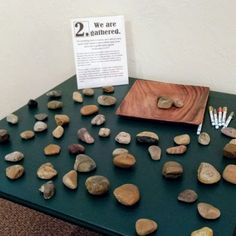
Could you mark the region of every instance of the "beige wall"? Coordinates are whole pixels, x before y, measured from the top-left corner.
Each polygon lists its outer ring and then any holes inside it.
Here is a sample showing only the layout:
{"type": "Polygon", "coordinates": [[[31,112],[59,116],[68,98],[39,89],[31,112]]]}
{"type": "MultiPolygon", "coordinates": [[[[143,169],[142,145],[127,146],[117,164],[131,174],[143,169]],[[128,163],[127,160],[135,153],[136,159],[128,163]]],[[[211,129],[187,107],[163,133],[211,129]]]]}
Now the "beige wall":
{"type": "Polygon", "coordinates": [[[84,1],[80,0],[23,0],[15,0],[0,1],[0,98],[1,104],[0,119],[26,103],[31,98],[35,98],[69,77],[75,73],[73,57],[70,23],[70,19],[85,16],[124,15],[126,20],[127,45],[129,76],[170,82],[211,86],[209,87],[213,90],[236,93],[236,0],[230,0],[145,0],[88,0],[84,1]]]}

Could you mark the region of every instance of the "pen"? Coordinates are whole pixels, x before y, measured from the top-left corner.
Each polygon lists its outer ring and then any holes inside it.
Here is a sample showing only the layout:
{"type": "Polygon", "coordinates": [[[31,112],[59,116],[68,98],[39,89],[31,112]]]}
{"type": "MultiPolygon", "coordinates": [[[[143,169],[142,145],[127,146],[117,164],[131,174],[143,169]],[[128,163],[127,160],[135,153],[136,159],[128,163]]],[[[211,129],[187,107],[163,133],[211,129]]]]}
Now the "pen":
{"type": "Polygon", "coordinates": [[[202,123],[200,124],[199,125],[197,131],[197,135],[200,135],[202,127],[202,123]]]}
{"type": "Polygon", "coordinates": [[[212,126],[216,125],[215,124],[213,113],[213,107],[211,106],[209,106],[209,113],[212,126]]]}
{"type": "Polygon", "coordinates": [[[224,125],[224,127],[227,127],[232,119],[234,115],[234,112],[231,112],[224,125]]]}
{"type": "Polygon", "coordinates": [[[226,125],[225,124],[227,112],[227,107],[223,107],[223,113],[222,122],[222,126],[226,125]]]}
{"type": "Polygon", "coordinates": [[[214,121],[215,125],[215,128],[218,129],[219,128],[217,116],[217,112],[215,108],[213,112],[214,116],[214,120],[215,122],[214,121]]]}
{"type": "Polygon", "coordinates": [[[218,122],[219,126],[222,126],[222,107],[219,107],[218,110],[218,122]]]}

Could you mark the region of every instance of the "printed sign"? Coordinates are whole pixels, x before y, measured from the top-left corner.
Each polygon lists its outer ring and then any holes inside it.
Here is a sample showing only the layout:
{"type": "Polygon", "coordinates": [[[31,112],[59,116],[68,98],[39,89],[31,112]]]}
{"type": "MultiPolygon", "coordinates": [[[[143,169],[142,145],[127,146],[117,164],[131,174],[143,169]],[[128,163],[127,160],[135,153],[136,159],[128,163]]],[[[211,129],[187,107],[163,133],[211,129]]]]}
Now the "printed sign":
{"type": "Polygon", "coordinates": [[[102,17],[80,18],[72,20],[72,33],[77,80],[78,89],[87,88],[91,87],[91,88],[104,86],[115,85],[128,84],[128,75],[127,60],[125,34],[124,16],[111,16],[109,17],[102,17]]]}

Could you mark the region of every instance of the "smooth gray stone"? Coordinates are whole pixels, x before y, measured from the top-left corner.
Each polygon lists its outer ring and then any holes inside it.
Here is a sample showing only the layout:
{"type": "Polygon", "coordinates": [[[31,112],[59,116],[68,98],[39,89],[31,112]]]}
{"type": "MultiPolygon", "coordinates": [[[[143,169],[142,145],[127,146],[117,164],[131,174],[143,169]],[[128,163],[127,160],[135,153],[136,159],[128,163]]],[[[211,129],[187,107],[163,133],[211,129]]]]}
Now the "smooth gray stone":
{"type": "Polygon", "coordinates": [[[97,99],[98,104],[102,105],[103,106],[111,106],[115,105],[115,104],[117,100],[114,96],[102,95],[100,95],[97,99]]]}
{"type": "Polygon", "coordinates": [[[47,96],[51,98],[60,98],[62,96],[62,92],[58,90],[52,90],[48,92],[47,91],[46,96],[47,96]]]}
{"type": "Polygon", "coordinates": [[[80,154],[76,156],[76,159],[74,165],[74,170],[75,170],[79,172],[89,172],[94,170],[95,168],[96,170],[96,164],[94,160],[90,157],[88,155],[82,154],[80,154]]]}
{"type": "Polygon", "coordinates": [[[39,114],[35,114],[34,117],[37,121],[43,121],[47,119],[48,118],[48,114],[44,113],[37,113],[39,114]]]}
{"type": "Polygon", "coordinates": [[[47,130],[47,124],[41,121],[37,121],[34,126],[33,129],[35,132],[42,132],[46,130],[47,130]]]}
{"type": "Polygon", "coordinates": [[[5,155],[4,159],[7,161],[12,162],[16,162],[22,160],[24,158],[24,154],[23,153],[18,151],[15,151],[10,153],[6,155],[5,155]]]}

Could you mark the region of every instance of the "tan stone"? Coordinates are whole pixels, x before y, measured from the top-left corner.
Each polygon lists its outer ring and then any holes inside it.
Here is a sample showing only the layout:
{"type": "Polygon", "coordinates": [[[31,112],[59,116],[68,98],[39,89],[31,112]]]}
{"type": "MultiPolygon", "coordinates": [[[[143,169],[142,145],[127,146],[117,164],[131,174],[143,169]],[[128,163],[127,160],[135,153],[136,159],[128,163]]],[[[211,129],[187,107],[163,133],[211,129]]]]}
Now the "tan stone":
{"type": "Polygon", "coordinates": [[[50,162],[48,162],[43,164],[38,168],[37,172],[37,176],[41,179],[47,179],[47,180],[51,179],[58,174],[57,173],[57,172],[54,167],[50,162]]]}
{"type": "Polygon", "coordinates": [[[56,155],[60,153],[61,147],[58,145],[54,144],[51,144],[47,145],[44,149],[44,154],[49,156],[54,155],[56,155]]]}
{"type": "Polygon", "coordinates": [[[48,109],[54,110],[61,109],[62,109],[63,105],[63,102],[57,100],[53,100],[49,102],[48,103],[47,105],[48,109]]]}
{"type": "Polygon", "coordinates": [[[143,217],[142,219],[138,219],[136,222],[135,226],[137,235],[143,236],[148,235],[156,231],[158,227],[157,223],[153,220],[149,219],[144,219],[143,217]]]}
{"type": "Polygon", "coordinates": [[[94,89],[92,88],[86,88],[82,90],[83,95],[88,96],[93,96],[94,94],[94,89]]]}
{"type": "Polygon", "coordinates": [[[34,138],[35,134],[32,130],[26,130],[20,133],[20,137],[25,140],[28,140],[34,138]]]}
{"type": "Polygon", "coordinates": [[[24,173],[24,167],[21,165],[13,165],[6,168],[6,176],[10,179],[14,180],[20,178],[24,173]]]}
{"type": "Polygon", "coordinates": [[[150,147],[149,145],[148,151],[150,155],[152,160],[160,160],[161,156],[161,149],[160,147],[155,145],[151,145],[150,147]]]}
{"type": "Polygon", "coordinates": [[[93,195],[102,195],[108,192],[110,185],[109,181],[106,177],[97,175],[95,176],[91,176],[86,179],[85,185],[89,193],[93,195]]]}
{"type": "Polygon", "coordinates": [[[210,141],[210,137],[208,133],[204,132],[202,132],[198,137],[198,143],[205,146],[208,145],[209,145],[210,141]]]}
{"type": "Polygon", "coordinates": [[[70,189],[76,189],[78,185],[78,176],[76,171],[74,170],[72,170],[70,171],[63,176],[63,180],[62,180],[65,186],[69,188],[70,189]]]}
{"type": "Polygon", "coordinates": [[[226,166],[224,170],[222,175],[224,179],[225,180],[233,184],[236,184],[236,165],[230,164],[226,166]]]}
{"type": "Polygon", "coordinates": [[[136,161],[135,157],[133,155],[126,153],[124,154],[116,155],[113,159],[113,164],[118,167],[123,168],[130,168],[135,165],[136,161]]]}
{"type": "Polygon", "coordinates": [[[185,190],[179,193],[178,198],[179,201],[187,203],[192,203],[196,201],[198,197],[197,193],[194,190],[188,189],[185,190]]]}
{"type": "Polygon", "coordinates": [[[219,172],[218,172],[214,166],[208,163],[204,162],[203,162],[199,165],[198,170],[198,179],[201,183],[208,184],[213,184],[218,182],[219,180],[220,182],[221,176],[219,172]]]}
{"type": "Polygon", "coordinates": [[[118,201],[120,203],[126,206],[131,206],[138,202],[140,198],[140,194],[139,190],[137,186],[133,184],[124,184],[116,188],[113,192],[113,193],[115,197],[118,201]]]}
{"type": "Polygon", "coordinates": [[[207,227],[202,227],[204,228],[201,228],[192,232],[191,235],[192,236],[213,236],[213,230],[211,228],[207,227]]]}
{"type": "Polygon", "coordinates": [[[236,145],[236,139],[230,139],[232,140],[228,143],[236,145]]]}
{"type": "Polygon", "coordinates": [[[55,121],[58,126],[62,126],[67,125],[70,121],[70,119],[68,115],[62,114],[56,114],[54,118],[55,118],[55,121]]]}
{"type": "Polygon", "coordinates": [[[190,136],[187,134],[183,134],[181,135],[175,136],[174,138],[174,142],[178,145],[188,145],[190,142],[190,136]]]}
{"type": "Polygon", "coordinates": [[[197,208],[199,213],[204,219],[213,220],[214,220],[220,217],[221,213],[219,209],[210,204],[201,202],[202,203],[198,203],[197,208]]]}
{"type": "Polygon", "coordinates": [[[175,179],[181,176],[182,176],[183,172],[183,166],[179,163],[175,161],[168,161],[166,162],[165,162],[162,169],[162,173],[164,177],[171,179],[175,179]]]}
{"type": "Polygon", "coordinates": [[[166,96],[160,96],[159,98],[158,96],[157,103],[157,107],[161,109],[170,109],[172,106],[173,105],[173,101],[170,97],[166,96]]]}
{"type": "Polygon", "coordinates": [[[128,153],[128,150],[124,148],[117,148],[113,150],[112,155],[114,157],[118,155],[128,153]]]}
{"type": "Polygon", "coordinates": [[[104,86],[106,87],[102,87],[104,93],[113,93],[115,89],[114,88],[113,86],[104,86]]]}
{"type": "Polygon", "coordinates": [[[99,108],[95,105],[87,105],[83,106],[80,110],[81,115],[88,116],[93,114],[97,112],[98,112],[99,108]]]}
{"type": "Polygon", "coordinates": [[[179,155],[185,153],[187,151],[187,147],[184,145],[180,145],[178,146],[170,147],[166,149],[166,153],[175,155],[179,155]]]}
{"type": "Polygon", "coordinates": [[[75,102],[82,103],[83,103],[83,99],[82,94],[78,91],[74,91],[76,92],[73,92],[72,98],[75,102]]]}
{"type": "Polygon", "coordinates": [[[102,95],[100,95],[97,99],[98,104],[104,106],[111,106],[115,105],[115,104],[117,100],[114,96],[102,95]]]}
{"type": "Polygon", "coordinates": [[[221,129],[221,133],[227,136],[232,138],[236,138],[236,129],[231,127],[226,127],[221,129]]]}
{"type": "Polygon", "coordinates": [[[64,132],[64,128],[61,126],[57,126],[53,131],[52,133],[53,137],[57,138],[58,139],[59,139],[63,136],[64,132]]]}

